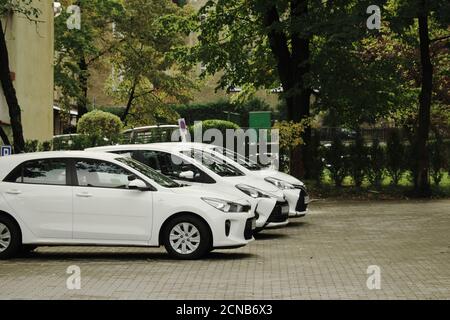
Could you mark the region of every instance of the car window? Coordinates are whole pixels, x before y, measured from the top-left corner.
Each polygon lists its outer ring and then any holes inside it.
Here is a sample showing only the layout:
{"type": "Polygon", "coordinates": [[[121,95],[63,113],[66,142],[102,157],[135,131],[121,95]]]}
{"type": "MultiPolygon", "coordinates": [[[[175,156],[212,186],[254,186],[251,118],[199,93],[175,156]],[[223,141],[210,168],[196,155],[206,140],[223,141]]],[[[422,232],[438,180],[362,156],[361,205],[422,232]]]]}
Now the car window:
{"type": "Polygon", "coordinates": [[[124,189],[128,188],[129,180],[129,176],[132,174],[122,167],[112,163],[100,160],[76,160],[75,165],[77,176],[79,186],[107,188],[115,188],[124,189]]]}
{"type": "Polygon", "coordinates": [[[190,157],[196,161],[200,163],[215,173],[222,177],[244,176],[244,173],[239,170],[222,159],[221,159],[210,152],[196,149],[189,149],[191,150],[181,151],[181,153],[190,157]]]}
{"type": "Polygon", "coordinates": [[[117,160],[125,164],[138,171],[161,186],[168,188],[178,188],[183,186],[173,180],[169,177],[165,176],[148,166],[136,160],[129,158],[117,158],[117,160]]]}
{"type": "Polygon", "coordinates": [[[211,149],[215,152],[216,152],[220,153],[229,159],[234,161],[238,163],[247,169],[251,171],[257,171],[261,170],[265,167],[264,166],[253,161],[249,159],[249,158],[239,154],[231,150],[219,147],[215,147],[211,149]]]}
{"type": "Polygon", "coordinates": [[[23,165],[22,175],[15,177],[15,182],[20,182],[28,184],[58,185],[66,185],[66,168],[67,166],[65,160],[51,159],[42,160],[30,161],[23,165]]]}

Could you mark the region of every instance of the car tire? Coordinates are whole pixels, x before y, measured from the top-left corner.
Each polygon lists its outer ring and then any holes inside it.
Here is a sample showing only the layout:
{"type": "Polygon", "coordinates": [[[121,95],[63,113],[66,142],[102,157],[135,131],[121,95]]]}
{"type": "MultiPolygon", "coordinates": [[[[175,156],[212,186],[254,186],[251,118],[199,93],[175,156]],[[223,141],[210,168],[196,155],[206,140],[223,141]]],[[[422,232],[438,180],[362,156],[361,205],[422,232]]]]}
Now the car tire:
{"type": "Polygon", "coordinates": [[[0,260],[8,259],[15,256],[19,252],[21,245],[21,235],[19,227],[17,225],[10,217],[0,216],[0,260]]]}
{"type": "Polygon", "coordinates": [[[168,222],[163,231],[163,243],[168,253],[173,257],[177,259],[188,260],[194,260],[202,257],[212,250],[212,240],[210,231],[208,225],[201,219],[192,215],[182,215],[174,218],[168,222]]]}

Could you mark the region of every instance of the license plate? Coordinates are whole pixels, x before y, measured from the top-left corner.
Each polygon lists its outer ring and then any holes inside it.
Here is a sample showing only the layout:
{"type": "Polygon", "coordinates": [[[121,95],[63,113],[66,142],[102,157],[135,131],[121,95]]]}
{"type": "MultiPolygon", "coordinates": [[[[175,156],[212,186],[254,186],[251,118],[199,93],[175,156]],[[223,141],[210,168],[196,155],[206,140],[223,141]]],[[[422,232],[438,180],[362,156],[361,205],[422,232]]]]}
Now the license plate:
{"type": "Polygon", "coordinates": [[[304,201],[305,204],[308,204],[310,200],[309,196],[305,196],[304,201]]]}
{"type": "Polygon", "coordinates": [[[289,212],[289,206],[283,206],[282,209],[282,214],[288,214],[289,212]]]}

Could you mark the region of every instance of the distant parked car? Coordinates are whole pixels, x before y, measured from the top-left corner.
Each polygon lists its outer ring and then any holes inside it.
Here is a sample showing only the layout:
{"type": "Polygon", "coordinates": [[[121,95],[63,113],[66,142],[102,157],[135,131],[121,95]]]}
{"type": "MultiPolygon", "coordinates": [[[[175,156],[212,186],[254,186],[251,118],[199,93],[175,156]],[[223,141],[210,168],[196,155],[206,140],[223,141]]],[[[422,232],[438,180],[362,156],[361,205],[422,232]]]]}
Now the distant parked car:
{"type": "Polygon", "coordinates": [[[174,131],[179,129],[179,125],[153,125],[151,126],[147,126],[128,129],[122,132],[123,140],[126,143],[139,143],[162,142],[171,141],[171,136],[174,131]]]}
{"type": "Polygon", "coordinates": [[[251,177],[266,181],[276,186],[283,192],[285,197],[289,204],[289,217],[302,217],[306,215],[308,211],[308,205],[310,200],[307,188],[303,182],[292,176],[274,169],[270,166],[264,166],[257,163],[244,156],[237,153],[231,150],[220,147],[210,144],[191,143],[190,146],[195,149],[209,150],[217,155],[244,173],[246,178],[251,177]]]}
{"type": "Polygon", "coordinates": [[[76,151],[78,152],[54,152],[23,154],[0,158],[0,259],[10,258],[22,250],[32,250],[35,246],[74,245],[138,246],[153,247],[164,245],[169,254],[178,259],[198,259],[215,248],[231,248],[244,246],[253,240],[252,231],[255,227],[255,220],[249,203],[227,194],[180,184],[133,159],[114,154],[76,151]]]}

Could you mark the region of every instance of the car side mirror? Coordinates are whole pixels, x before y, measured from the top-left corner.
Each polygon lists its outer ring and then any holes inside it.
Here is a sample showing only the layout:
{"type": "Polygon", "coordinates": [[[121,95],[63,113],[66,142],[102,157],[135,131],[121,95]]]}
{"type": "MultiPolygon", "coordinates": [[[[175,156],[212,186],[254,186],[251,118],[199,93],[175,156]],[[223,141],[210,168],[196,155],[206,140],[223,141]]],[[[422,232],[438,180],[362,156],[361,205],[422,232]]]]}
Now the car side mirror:
{"type": "Polygon", "coordinates": [[[136,180],[133,180],[129,183],[128,188],[132,190],[149,191],[153,190],[144,182],[145,181],[138,179],[134,179],[136,180]]]}
{"type": "Polygon", "coordinates": [[[179,178],[183,179],[194,180],[195,176],[194,172],[192,171],[184,171],[179,174],[179,178]]]}

